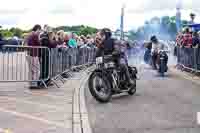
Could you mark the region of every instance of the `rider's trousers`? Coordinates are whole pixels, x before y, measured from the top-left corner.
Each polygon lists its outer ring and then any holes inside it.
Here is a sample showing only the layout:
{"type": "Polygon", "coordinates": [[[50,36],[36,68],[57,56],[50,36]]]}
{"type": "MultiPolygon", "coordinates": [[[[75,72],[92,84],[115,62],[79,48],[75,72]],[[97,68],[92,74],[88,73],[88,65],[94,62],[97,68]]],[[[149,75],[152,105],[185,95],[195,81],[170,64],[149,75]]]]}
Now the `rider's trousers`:
{"type": "Polygon", "coordinates": [[[128,65],[126,59],[122,58],[123,59],[120,59],[119,63],[122,73],[124,73],[129,84],[130,82],[131,84],[131,77],[128,69],[128,65]]]}

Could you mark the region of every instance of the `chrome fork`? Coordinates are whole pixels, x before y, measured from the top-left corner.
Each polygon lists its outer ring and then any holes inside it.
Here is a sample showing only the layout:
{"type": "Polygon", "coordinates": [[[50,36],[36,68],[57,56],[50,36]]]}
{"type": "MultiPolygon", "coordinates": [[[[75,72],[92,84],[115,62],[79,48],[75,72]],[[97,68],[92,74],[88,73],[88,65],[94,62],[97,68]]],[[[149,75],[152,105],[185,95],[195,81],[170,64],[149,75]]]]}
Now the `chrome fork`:
{"type": "Polygon", "coordinates": [[[117,81],[116,77],[117,79],[117,77],[116,73],[112,73],[113,86],[115,90],[120,90],[119,89],[117,81]],[[115,75],[116,75],[116,76],[115,77],[115,75]],[[115,89],[115,88],[116,88],[117,89],[115,89]]]}

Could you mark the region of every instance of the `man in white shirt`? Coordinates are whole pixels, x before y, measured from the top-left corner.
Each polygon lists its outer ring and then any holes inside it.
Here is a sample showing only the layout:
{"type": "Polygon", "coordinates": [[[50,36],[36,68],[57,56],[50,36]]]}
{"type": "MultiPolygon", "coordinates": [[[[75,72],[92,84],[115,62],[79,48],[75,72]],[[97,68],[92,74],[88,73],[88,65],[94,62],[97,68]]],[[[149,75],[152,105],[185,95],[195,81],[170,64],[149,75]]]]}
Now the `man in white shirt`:
{"type": "Polygon", "coordinates": [[[152,64],[154,69],[157,69],[157,64],[156,66],[158,59],[158,55],[160,50],[169,50],[168,45],[163,42],[158,40],[156,36],[152,36],[150,40],[151,40],[152,44],[152,48],[151,52],[152,56],[152,64]]]}

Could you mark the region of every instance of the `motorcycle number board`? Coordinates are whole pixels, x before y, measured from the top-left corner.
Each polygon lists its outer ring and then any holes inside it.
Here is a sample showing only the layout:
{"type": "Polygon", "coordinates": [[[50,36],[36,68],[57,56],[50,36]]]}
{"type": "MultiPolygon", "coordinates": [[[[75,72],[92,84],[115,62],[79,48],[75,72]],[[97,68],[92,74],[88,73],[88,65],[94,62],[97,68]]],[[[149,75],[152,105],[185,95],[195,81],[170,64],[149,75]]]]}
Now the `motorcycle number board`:
{"type": "Polygon", "coordinates": [[[100,64],[103,63],[103,57],[97,57],[96,60],[96,64],[100,64]]]}

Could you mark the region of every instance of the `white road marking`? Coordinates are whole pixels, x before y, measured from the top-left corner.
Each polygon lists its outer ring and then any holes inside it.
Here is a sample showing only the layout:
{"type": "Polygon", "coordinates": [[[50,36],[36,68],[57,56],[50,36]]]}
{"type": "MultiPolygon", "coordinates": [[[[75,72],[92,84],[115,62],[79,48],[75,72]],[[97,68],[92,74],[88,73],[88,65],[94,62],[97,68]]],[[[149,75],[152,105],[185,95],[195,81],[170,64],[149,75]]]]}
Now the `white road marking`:
{"type": "Polygon", "coordinates": [[[6,129],[0,128],[0,133],[13,133],[10,129],[6,129]]]}
{"type": "Polygon", "coordinates": [[[59,108],[59,106],[53,106],[51,105],[38,103],[25,100],[24,100],[17,98],[12,98],[14,97],[10,98],[12,97],[1,96],[0,99],[1,100],[2,99],[6,99],[7,100],[21,102],[27,104],[31,104],[39,106],[44,107],[50,108],[56,110],[64,110],[64,108],[59,108]]]}
{"type": "Polygon", "coordinates": [[[4,129],[0,128],[0,133],[3,133],[4,131],[4,129]]]}
{"type": "MultiPolygon", "coordinates": [[[[52,95],[48,94],[45,94],[45,93],[41,91],[40,93],[39,91],[37,92],[26,91],[28,90],[24,91],[25,93],[35,96],[33,95],[39,96],[43,96],[52,98],[57,99],[62,98],[59,96],[52,95]],[[38,94],[41,93],[43,94],[38,94]]],[[[69,99],[70,100],[72,100],[71,96],[69,99]]],[[[68,100],[68,99],[67,98],[67,100],[68,100]]]]}
{"type": "Polygon", "coordinates": [[[197,124],[200,125],[200,112],[197,112],[197,124]]]}
{"type": "Polygon", "coordinates": [[[19,117],[23,117],[24,118],[33,120],[41,122],[45,124],[53,125],[58,127],[65,128],[66,128],[65,125],[65,124],[52,121],[51,121],[44,119],[36,117],[26,114],[13,111],[2,108],[0,108],[1,113],[2,112],[11,114],[19,117]]]}

